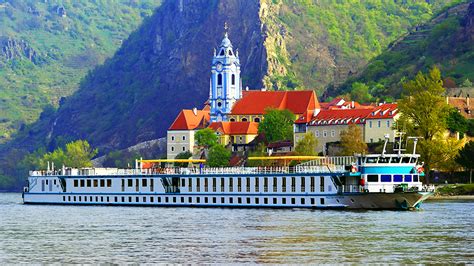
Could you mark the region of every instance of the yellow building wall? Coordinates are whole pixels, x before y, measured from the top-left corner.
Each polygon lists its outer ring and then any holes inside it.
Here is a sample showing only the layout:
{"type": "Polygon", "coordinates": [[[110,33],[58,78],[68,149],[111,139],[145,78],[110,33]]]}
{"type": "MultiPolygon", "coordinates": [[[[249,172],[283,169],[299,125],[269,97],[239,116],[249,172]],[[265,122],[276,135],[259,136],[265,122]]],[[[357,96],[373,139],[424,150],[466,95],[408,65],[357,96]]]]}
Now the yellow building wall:
{"type": "Polygon", "coordinates": [[[395,118],[375,119],[368,119],[365,121],[364,132],[364,141],[367,143],[374,143],[385,140],[385,135],[388,134],[390,138],[390,141],[394,141],[394,137],[396,132],[397,131],[392,129],[396,120],[397,116],[395,118]]]}

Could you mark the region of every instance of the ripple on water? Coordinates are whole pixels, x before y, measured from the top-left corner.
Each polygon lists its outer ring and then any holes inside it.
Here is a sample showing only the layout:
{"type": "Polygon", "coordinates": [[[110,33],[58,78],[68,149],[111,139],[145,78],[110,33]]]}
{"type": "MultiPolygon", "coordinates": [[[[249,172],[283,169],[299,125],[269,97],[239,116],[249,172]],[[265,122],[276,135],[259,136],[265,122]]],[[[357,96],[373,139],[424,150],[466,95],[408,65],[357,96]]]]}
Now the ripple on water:
{"type": "Polygon", "coordinates": [[[465,201],[439,202],[427,202],[422,211],[412,212],[377,211],[347,211],[280,209],[159,208],[76,206],[46,206],[21,205],[21,194],[0,194],[0,263],[136,263],[143,262],[202,263],[206,262],[227,263],[367,263],[473,263],[472,247],[474,241],[473,202],[465,201]]]}

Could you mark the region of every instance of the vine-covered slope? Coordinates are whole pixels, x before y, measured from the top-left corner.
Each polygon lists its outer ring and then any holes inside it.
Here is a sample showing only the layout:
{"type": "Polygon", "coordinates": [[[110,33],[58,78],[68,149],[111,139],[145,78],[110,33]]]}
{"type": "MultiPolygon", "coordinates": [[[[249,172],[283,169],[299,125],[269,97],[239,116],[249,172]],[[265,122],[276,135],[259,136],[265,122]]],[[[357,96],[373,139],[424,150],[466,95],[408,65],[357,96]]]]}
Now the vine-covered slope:
{"type": "Polygon", "coordinates": [[[41,111],[48,106],[57,107],[61,97],[70,95],[77,89],[79,82],[87,72],[113,54],[132,31],[136,29],[145,17],[151,15],[154,9],[159,6],[160,1],[151,0],[89,1],[66,1],[56,0],[48,1],[26,0],[0,0],[0,143],[10,139],[12,133],[26,124],[34,122],[38,118],[41,111]]]}

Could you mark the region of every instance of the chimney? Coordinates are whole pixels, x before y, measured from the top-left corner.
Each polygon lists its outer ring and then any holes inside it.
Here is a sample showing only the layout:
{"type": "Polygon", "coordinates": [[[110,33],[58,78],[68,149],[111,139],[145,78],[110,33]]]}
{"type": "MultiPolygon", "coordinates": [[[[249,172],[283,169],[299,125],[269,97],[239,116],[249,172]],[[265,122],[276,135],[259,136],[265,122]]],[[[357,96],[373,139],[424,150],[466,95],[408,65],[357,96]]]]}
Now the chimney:
{"type": "Polygon", "coordinates": [[[466,99],[466,104],[469,109],[470,106],[470,96],[468,93],[466,99]]]}
{"type": "Polygon", "coordinates": [[[194,115],[197,116],[197,109],[195,106],[192,110],[194,115]]]}
{"type": "Polygon", "coordinates": [[[246,85],[245,91],[249,91],[249,87],[247,86],[246,85]]]}
{"type": "Polygon", "coordinates": [[[447,96],[446,99],[446,104],[449,104],[449,96],[447,96]]]}
{"type": "Polygon", "coordinates": [[[355,104],[353,100],[351,103],[351,108],[353,109],[355,106],[355,104]]]}

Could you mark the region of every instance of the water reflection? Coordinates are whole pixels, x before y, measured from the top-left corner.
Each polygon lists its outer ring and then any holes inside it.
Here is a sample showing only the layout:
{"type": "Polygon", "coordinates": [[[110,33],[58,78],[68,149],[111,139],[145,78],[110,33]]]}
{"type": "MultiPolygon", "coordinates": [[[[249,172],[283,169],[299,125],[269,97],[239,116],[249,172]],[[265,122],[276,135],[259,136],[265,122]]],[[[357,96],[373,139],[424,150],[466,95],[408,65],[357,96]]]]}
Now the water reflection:
{"type": "Polygon", "coordinates": [[[433,202],[425,204],[422,211],[414,212],[375,211],[356,212],[292,210],[246,209],[102,207],[58,206],[27,206],[19,204],[21,197],[17,194],[0,194],[0,263],[54,263],[126,263],[149,262],[198,263],[208,262],[225,263],[375,263],[467,263],[473,261],[471,249],[474,238],[472,213],[474,202],[433,202]]]}

